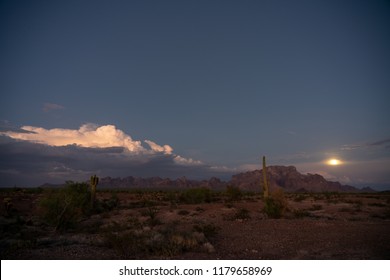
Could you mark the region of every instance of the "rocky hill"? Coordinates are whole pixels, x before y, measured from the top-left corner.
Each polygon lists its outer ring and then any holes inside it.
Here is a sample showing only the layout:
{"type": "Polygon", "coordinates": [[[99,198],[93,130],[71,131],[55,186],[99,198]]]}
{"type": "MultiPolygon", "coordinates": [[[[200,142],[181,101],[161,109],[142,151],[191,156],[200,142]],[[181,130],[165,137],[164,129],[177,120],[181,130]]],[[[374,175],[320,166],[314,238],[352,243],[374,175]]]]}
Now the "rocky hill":
{"type": "MultiPolygon", "coordinates": [[[[263,179],[261,170],[252,171],[233,175],[230,181],[226,182],[214,177],[208,180],[204,180],[200,181],[187,179],[185,176],[177,179],[162,178],[158,177],[144,178],[130,176],[123,178],[113,178],[109,177],[101,178],[99,186],[105,188],[138,188],[142,189],[147,188],[179,188],[177,189],[200,187],[206,187],[218,190],[224,189],[229,185],[236,186],[243,190],[254,191],[261,191],[263,179]]],[[[316,174],[302,174],[293,166],[268,166],[267,172],[271,190],[278,188],[282,188],[285,192],[352,192],[359,191],[357,188],[335,182],[328,181],[320,175],[316,174]]]]}
{"type": "MultiPolygon", "coordinates": [[[[358,191],[358,189],[354,187],[340,184],[339,182],[334,182],[328,181],[320,175],[316,174],[302,174],[296,170],[295,166],[269,166],[267,169],[267,175],[271,189],[281,188],[287,192],[326,192],[324,191],[333,192],[351,192],[358,191]]],[[[242,189],[254,191],[261,189],[263,180],[262,169],[243,173],[232,176],[232,179],[229,183],[242,189]]]]}

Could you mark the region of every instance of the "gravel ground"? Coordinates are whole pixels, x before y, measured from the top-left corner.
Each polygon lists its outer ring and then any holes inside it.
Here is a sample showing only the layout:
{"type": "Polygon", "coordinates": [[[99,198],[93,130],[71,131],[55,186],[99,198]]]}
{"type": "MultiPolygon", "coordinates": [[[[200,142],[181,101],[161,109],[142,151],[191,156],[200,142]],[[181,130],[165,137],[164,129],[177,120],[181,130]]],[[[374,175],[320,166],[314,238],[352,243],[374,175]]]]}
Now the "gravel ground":
{"type": "Polygon", "coordinates": [[[165,203],[158,205],[156,214],[158,221],[157,225],[146,226],[148,217],[143,214],[148,209],[123,207],[135,198],[123,194],[119,199],[125,203],[116,210],[93,216],[81,222],[82,231],[75,230],[64,233],[55,233],[52,228],[43,225],[35,215],[34,206],[34,198],[23,197],[23,203],[18,210],[25,222],[21,223],[16,218],[0,217],[1,232],[0,249],[2,259],[121,259],[125,258],[144,259],[326,259],[390,259],[390,224],[388,200],[365,196],[349,198],[339,202],[330,203],[324,200],[289,201],[289,210],[282,219],[268,219],[262,211],[262,203],[258,198],[231,203],[220,202],[197,204],[181,204],[174,207],[165,203]],[[194,225],[211,225],[216,234],[206,238],[201,236],[202,241],[188,249],[173,253],[159,254],[124,254],[104,243],[104,230],[113,224],[124,226],[123,232],[129,231],[126,227],[132,218],[143,224],[140,231],[151,236],[156,233],[175,225],[175,230],[192,233],[194,225]],[[303,217],[296,217],[293,213],[297,210],[313,209],[303,217]],[[242,209],[246,209],[248,216],[238,217],[237,213],[242,209]],[[98,225],[95,230],[90,230],[94,225],[98,225]]]}

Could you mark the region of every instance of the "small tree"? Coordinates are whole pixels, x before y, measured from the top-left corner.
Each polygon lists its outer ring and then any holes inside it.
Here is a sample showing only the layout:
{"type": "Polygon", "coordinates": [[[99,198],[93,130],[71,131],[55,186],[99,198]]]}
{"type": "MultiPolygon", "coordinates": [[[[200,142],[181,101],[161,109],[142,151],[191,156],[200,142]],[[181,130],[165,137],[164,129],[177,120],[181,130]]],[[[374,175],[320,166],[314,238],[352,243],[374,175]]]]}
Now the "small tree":
{"type": "Polygon", "coordinates": [[[54,226],[56,231],[60,230],[64,230],[75,225],[83,215],[88,215],[90,207],[89,203],[91,195],[88,185],[85,183],[79,183],[67,182],[66,187],[58,190],[52,190],[44,195],[39,204],[42,217],[48,224],[54,226]]]}

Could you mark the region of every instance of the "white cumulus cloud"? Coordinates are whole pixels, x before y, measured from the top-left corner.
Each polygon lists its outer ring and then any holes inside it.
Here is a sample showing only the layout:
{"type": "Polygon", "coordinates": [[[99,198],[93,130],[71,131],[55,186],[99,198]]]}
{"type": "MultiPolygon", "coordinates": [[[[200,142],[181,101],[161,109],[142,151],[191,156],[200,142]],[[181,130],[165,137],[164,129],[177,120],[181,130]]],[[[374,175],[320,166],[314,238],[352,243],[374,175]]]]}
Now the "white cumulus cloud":
{"type": "Polygon", "coordinates": [[[27,126],[22,126],[20,130],[16,131],[10,131],[0,132],[0,135],[5,135],[17,140],[22,140],[35,143],[44,144],[57,147],[71,145],[75,145],[88,148],[101,148],[120,147],[124,148],[126,152],[132,154],[146,155],[162,154],[171,156],[175,164],[188,166],[195,165],[202,165],[202,162],[194,159],[181,157],[180,155],[173,154],[173,148],[169,145],[160,145],[150,140],[143,140],[149,147],[149,149],[143,147],[141,141],[131,139],[133,138],[113,125],[106,125],[98,126],[94,124],[88,123],[83,125],[78,129],[68,129],[60,128],[46,129],[41,127],[27,126]]]}
{"type": "Polygon", "coordinates": [[[161,146],[152,141],[148,140],[144,140],[144,142],[148,144],[152,150],[152,151],[157,152],[161,152],[168,155],[172,154],[173,150],[172,146],[166,145],[161,146]]]}
{"type": "Polygon", "coordinates": [[[2,132],[2,134],[18,140],[22,140],[55,146],[77,145],[83,147],[101,148],[114,147],[122,147],[128,150],[128,151],[137,153],[145,151],[141,144],[141,141],[134,141],[131,137],[115,127],[114,125],[108,125],[98,126],[91,124],[86,124],[81,126],[78,130],[58,128],[48,129],[31,126],[22,126],[21,129],[29,133],[10,131],[2,132]]]}
{"type": "Polygon", "coordinates": [[[136,141],[128,134],[112,125],[105,125],[99,126],[92,124],[85,124],[77,129],[54,128],[50,129],[32,126],[25,126],[16,129],[9,126],[0,127],[0,136],[6,136],[0,138],[0,186],[8,186],[16,183],[28,185],[41,184],[47,182],[52,182],[56,183],[68,180],[82,181],[93,173],[102,176],[120,177],[133,176],[148,177],[155,176],[176,178],[181,176],[204,178],[222,174],[226,175],[232,173],[227,169],[210,166],[201,161],[190,158],[186,158],[174,153],[171,145],[161,145],[150,140],[136,141]]]}
{"type": "Polygon", "coordinates": [[[200,165],[204,164],[202,162],[198,160],[194,160],[191,158],[184,158],[178,155],[177,154],[174,158],[175,163],[182,165],[200,165]]]}

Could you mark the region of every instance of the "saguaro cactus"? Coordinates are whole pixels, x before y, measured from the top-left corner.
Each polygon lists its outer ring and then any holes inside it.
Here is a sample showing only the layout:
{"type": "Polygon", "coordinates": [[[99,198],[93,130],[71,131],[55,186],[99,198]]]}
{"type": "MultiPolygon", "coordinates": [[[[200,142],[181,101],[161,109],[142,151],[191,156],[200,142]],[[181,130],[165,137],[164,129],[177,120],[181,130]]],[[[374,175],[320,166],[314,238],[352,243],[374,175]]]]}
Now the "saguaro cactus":
{"type": "Polygon", "coordinates": [[[11,215],[12,205],[12,199],[8,197],[4,198],[3,200],[6,212],[6,215],[9,216],[11,215]]]}
{"type": "Polygon", "coordinates": [[[96,195],[96,188],[98,184],[99,180],[99,179],[96,175],[92,175],[94,176],[91,176],[90,180],[91,190],[91,207],[94,208],[96,195]]]}
{"type": "Polygon", "coordinates": [[[266,200],[269,196],[269,187],[267,177],[266,163],[265,156],[263,156],[263,167],[262,171],[263,175],[263,195],[266,200]]]}

